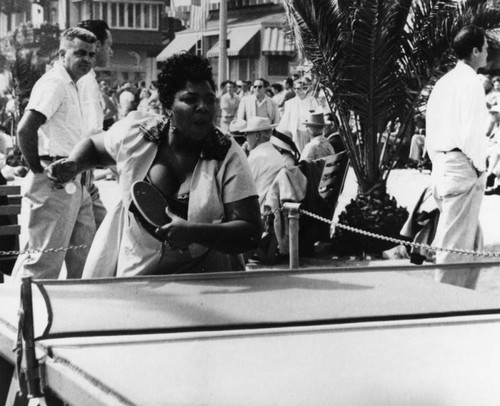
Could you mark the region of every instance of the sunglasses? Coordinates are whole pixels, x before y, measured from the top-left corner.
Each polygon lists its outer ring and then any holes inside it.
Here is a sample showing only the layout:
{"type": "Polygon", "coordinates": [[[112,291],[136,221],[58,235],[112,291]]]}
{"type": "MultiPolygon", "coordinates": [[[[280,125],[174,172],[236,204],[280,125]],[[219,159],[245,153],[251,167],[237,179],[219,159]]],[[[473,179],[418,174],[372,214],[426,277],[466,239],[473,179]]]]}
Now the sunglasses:
{"type": "Polygon", "coordinates": [[[261,85],[254,85],[254,88],[263,88],[263,86],[261,85]]]}
{"type": "Polygon", "coordinates": [[[303,86],[301,87],[295,87],[292,89],[297,90],[307,90],[308,88],[307,86],[303,86]]]}

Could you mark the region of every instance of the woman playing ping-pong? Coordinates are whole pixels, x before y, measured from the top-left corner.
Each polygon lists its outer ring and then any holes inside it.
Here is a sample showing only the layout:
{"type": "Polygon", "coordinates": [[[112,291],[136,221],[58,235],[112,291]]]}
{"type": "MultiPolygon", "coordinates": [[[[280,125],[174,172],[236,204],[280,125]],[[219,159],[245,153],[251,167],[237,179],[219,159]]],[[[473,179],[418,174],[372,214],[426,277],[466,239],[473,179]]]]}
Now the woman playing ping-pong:
{"type": "Polygon", "coordinates": [[[106,132],[85,140],[78,144],[67,159],[56,162],[49,168],[48,175],[54,183],[63,184],[80,172],[96,166],[116,164],[119,177],[120,202],[108,214],[97,233],[88,256],[83,277],[128,276],[147,274],[163,274],[193,272],[211,272],[245,270],[241,253],[255,248],[261,233],[260,216],[257,195],[245,154],[234,140],[222,134],[213,124],[216,106],[215,85],[208,59],[188,54],[177,54],[168,59],[158,77],[159,95],[165,114],[160,115],[135,111],[114,125],[106,132]],[[167,204],[166,215],[162,212],[167,204]]]}

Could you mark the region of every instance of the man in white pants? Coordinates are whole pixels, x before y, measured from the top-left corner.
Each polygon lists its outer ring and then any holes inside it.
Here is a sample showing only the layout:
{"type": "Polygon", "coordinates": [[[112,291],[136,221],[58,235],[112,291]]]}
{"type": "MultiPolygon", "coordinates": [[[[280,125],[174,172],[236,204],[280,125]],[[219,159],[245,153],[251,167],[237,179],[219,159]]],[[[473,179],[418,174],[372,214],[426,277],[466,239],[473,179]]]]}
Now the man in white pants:
{"type": "MultiPolygon", "coordinates": [[[[479,214],[485,187],[486,153],[486,132],[489,124],[489,120],[484,89],[477,75],[478,68],[485,66],[487,57],[487,42],[483,29],[470,25],[461,29],[454,40],[453,47],[459,60],[456,66],[436,83],[428,101],[426,122],[427,126],[426,146],[433,165],[431,178],[434,196],[440,211],[440,217],[433,245],[439,247],[481,251],[483,247],[483,238],[479,220],[479,214]]],[[[447,270],[437,270],[435,280],[449,284],[474,289],[479,276],[479,269],[464,269],[459,271],[447,270]]],[[[472,261],[476,258],[448,252],[437,251],[436,264],[472,261]]]]}
{"type": "Polygon", "coordinates": [[[21,251],[30,250],[34,252],[18,256],[13,272],[14,279],[18,280],[28,275],[38,279],[58,279],[64,261],[68,278],[80,278],[90,246],[95,233],[95,223],[90,195],[83,183],[80,175],[63,187],[55,187],[44,172],[46,166],[56,160],[67,157],[76,144],[87,136],[76,83],[82,77],[89,72],[94,62],[96,47],[96,36],[83,28],[70,28],[62,33],[59,51],[59,59],[51,70],[44,74],[34,85],[24,114],[19,123],[18,130],[19,145],[30,170],[26,177],[23,192],[23,217],[21,236],[21,251]],[[78,245],[80,248],[61,252],[55,249],[78,245]]]}

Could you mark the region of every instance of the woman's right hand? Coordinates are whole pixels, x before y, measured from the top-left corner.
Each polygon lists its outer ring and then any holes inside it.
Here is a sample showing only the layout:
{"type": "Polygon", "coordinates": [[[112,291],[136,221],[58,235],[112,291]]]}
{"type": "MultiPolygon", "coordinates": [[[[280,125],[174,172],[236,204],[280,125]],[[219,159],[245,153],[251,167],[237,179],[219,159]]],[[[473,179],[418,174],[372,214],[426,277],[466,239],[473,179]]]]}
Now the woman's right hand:
{"type": "Polygon", "coordinates": [[[79,164],[75,161],[64,158],[54,162],[44,169],[47,177],[56,187],[60,187],[73,179],[78,175],[79,171],[79,164]]]}
{"type": "Polygon", "coordinates": [[[187,221],[171,212],[167,206],[166,213],[170,218],[172,220],[168,223],[160,227],[156,231],[156,235],[164,242],[166,247],[173,250],[182,250],[188,247],[193,241],[191,240],[189,231],[190,225],[187,221]]]}

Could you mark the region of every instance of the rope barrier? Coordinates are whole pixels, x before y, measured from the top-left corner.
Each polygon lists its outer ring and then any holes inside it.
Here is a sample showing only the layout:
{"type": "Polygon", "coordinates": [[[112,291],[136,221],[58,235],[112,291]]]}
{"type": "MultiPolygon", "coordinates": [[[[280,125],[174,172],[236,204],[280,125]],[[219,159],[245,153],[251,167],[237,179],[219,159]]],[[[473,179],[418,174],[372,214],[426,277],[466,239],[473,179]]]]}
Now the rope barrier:
{"type": "Polygon", "coordinates": [[[39,253],[47,253],[56,252],[67,251],[75,249],[83,249],[88,248],[88,245],[82,244],[82,245],[63,247],[56,248],[40,249],[30,249],[22,251],[0,251],[0,257],[2,256],[23,255],[39,253]]]}
{"type": "Polygon", "coordinates": [[[449,252],[452,253],[472,256],[491,257],[500,257],[500,253],[459,249],[438,247],[433,246],[426,244],[411,242],[399,239],[376,234],[368,231],[362,230],[327,219],[303,209],[300,209],[300,212],[313,218],[320,221],[325,222],[336,227],[342,228],[349,231],[370,237],[380,239],[398,244],[407,245],[412,247],[421,248],[429,250],[449,252]]]}
{"type": "MultiPolygon", "coordinates": [[[[440,251],[470,256],[493,257],[498,258],[500,257],[500,253],[485,251],[479,251],[449,248],[437,247],[426,244],[411,242],[396,238],[390,237],[359,229],[327,219],[316,214],[300,208],[299,212],[317,220],[324,222],[334,227],[338,227],[356,233],[366,236],[392,242],[396,244],[406,245],[412,247],[436,251],[440,251]]],[[[74,249],[83,249],[88,248],[88,245],[81,244],[83,245],[44,249],[30,249],[22,251],[0,251],[0,256],[27,255],[25,254],[43,253],[67,251],[74,249]]],[[[262,218],[266,218],[271,214],[276,214],[284,209],[280,208],[263,214],[262,218]]]]}

